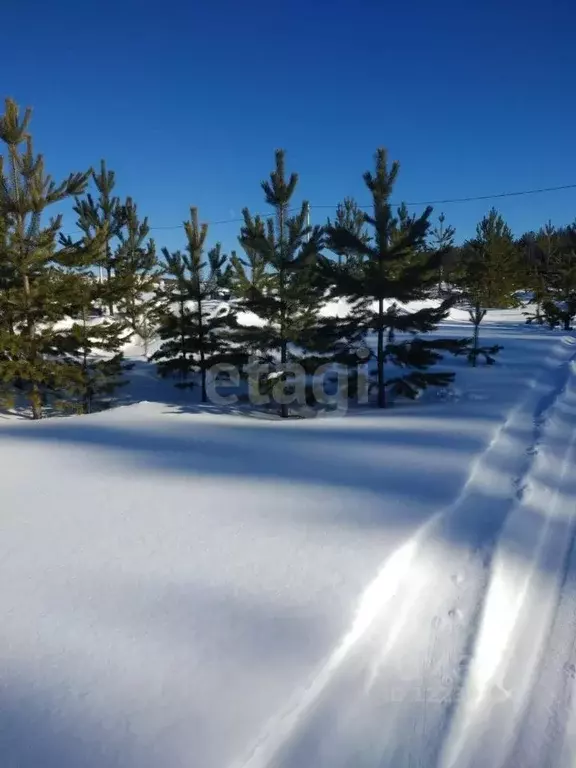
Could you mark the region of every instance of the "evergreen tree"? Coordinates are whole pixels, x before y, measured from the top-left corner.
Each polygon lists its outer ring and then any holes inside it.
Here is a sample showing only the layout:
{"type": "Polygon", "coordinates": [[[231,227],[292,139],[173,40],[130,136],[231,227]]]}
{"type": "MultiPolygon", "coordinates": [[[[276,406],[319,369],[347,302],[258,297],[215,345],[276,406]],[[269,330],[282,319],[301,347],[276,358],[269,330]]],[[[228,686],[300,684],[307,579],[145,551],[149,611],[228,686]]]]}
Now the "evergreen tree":
{"type": "Polygon", "coordinates": [[[550,326],[554,328],[558,325],[568,332],[571,328],[572,322],[576,316],[576,224],[564,228],[557,233],[557,240],[556,247],[550,255],[547,264],[547,271],[548,297],[543,303],[543,308],[546,319],[550,326]]]}
{"type": "MultiPolygon", "coordinates": [[[[0,350],[0,381],[5,402],[13,401],[18,391],[31,407],[33,419],[43,416],[43,406],[51,395],[56,398],[64,396],[77,381],[78,371],[62,353],[62,336],[55,329],[55,324],[65,317],[77,287],[77,281],[63,268],[57,246],[58,233],[61,227],[61,215],[51,219],[47,225],[42,224],[43,213],[51,206],[82,193],[87,185],[89,173],[73,173],[60,183],[56,183],[45,171],[43,156],[34,154],[31,137],[28,130],[32,110],[27,109],[22,119],[15,101],[8,99],[0,123],[0,138],[6,149],[6,157],[0,157],[0,202],[2,278],[5,282],[0,297],[0,350]]],[[[68,261],[74,257],[70,251],[66,256],[68,261]]]]}
{"type": "MultiPolygon", "coordinates": [[[[12,219],[4,212],[0,212],[0,296],[13,287],[16,280],[16,276],[9,249],[10,241],[10,230],[12,223],[12,219]]],[[[5,301],[0,301],[0,329],[4,329],[10,334],[14,334],[14,319],[10,303],[5,301]]]]}
{"type": "Polygon", "coordinates": [[[433,252],[439,251],[443,254],[439,265],[438,284],[438,292],[440,296],[445,291],[447,287],[445,283],[449,272],[450,264],[453,258],[455,230],[451,225],[445,225],[445,213],[441,213],[438,219],[438,225],[431,230],[430,247],[433,252]]]}
{"type": "Polygon", "coordinates": [[[434,329],[447,315],[453,301],[445,300],[436,308],[423,308],[415,311],[401,310],[398,304],[425,299],[437,276],[442,252],[430,253],[425,249],[431,208],[427,208],[420,217],[410,216],[404,206],[400,208],[398,218],[393,215],[390,199],[400,166],[396,161],[389,168],[386,150],[378,149],[375,173],[366,172],[363,179],[373,198],[373,214],[364,213],[365,224],[371,227],[373,232],[370,243],[341,226],[328,228],[328,246],[336,252],[346,250],[356,258],[362,268],[356,273],[352,273],[325,259],[322,266],[334,297],[346,297],[350,303],[350,313],[346,319],[325,320],[322,331],[323,343],[339,350],[335,359],[355,368],[358,361],[353,351],[360,345],[365,346],[368,337],[375,333],[377,342],[376,358],[377,400],[379,407],[385,407],[387,386],[396,393],[413,398],[427,385],[445,385],[453,380],[454,374],[445,372],[429,372],[427,368],[442,359],[441,350],[457,351],[464,343],[447,340],[425,340],[419,335],[434,329]],[[394,367],[395,375],[387,379],[384,368],[388,362],[394,367]]]}
{"type": "MultiPolygon", "coordinates": [[[[275,154],[275,167],[268,180],[261,182],[266,201],[275,214],[265,221],[259,216],[252,216],[247,208],[243,210],[244,221],[239,240],[252,263],[259,267],[259,280],[255,281],[255,271],[251,272],[249,288],[244,295],[242,306],[256,315],[262,324],[244,329],[242,336],[245,343],[259,358],[274,367],[273,377],[281,386],[291,378],[289,363],[303,357],[296,349],[305,350],[315,331],[321,295],[314,277],[314,266],[321,247],[322,234],[319,227],[312,228],[307,225],[308,202],[304,201],[296,215],[290,215],[290,206],[298,181],[297,173],[286,177],[284,150],[277,150],[275,154]]],[[[289,416],[287,403],[281,403],[280,411],[282,418],[289,416]]]]}
{"type": "Polygon", "coordinates": [[[61,332],[61,347],[63,356],[79,370],[75,385],[71,389],[71,394],[79,398],[80,410],[84,413],[91,413],[108,401],[118,388],[128,383],[123,374],[132,368],[131,364],[125,362],[122,347],[127,339],[127,326],[116,318],[94,316],[94,309],[98,305],[102,292],[102,286],[90,272],[80,267],[77,272],[79,278],[74,291],[72,311],[76,319],[70,330],[61,332]]]}
{"type": "Polygon", "coordinates": [[[191,208],[190,220],[183,223],[187,241],[186,252],[163,250],[167,273],[173,279],[166,292],[167,307],[162,318],[159,334],[163,342],[151,359],[157,362],[160,376],[178,376],[180,380],[176,386],[183,388],[193,387],[195,374],[200,373],[202,402],[207,402],[207,373],[211,367],[220,363],[232,362],[237,359],[233,345],[233,332],[236,326],[235,316],[231,309],[219,306],[215,308],[211,298],[225,262],[225,258],[219,249],[214,250],[208,263],[204,258],[204,247],[208,232],[208,224],[199,224],[197,209],[191,208]]]}
{"type": "Polygon", "coordinates": [[[207,286],[210,292],[209,298],[215,300],[221,298],[221,290],[226,284],[225,272],[228,265],[228,256],[223,253],[221,243],[217,242],[215,246],[208,251],[208,262],[209,272],[211,276],[211,281],[209,286],[207,286]]]}
{"type": "Polygon", "coordinates": [[[121,231],[124,221],[124,211],[118,197],[113,194],[115,186],[115,175],[113,171],[108,171],[104,160],[101,160],[100,172],[93,171],[91,177],[98,193],[97,199],[89,192],[84,198],[75,200],[74,210],[78,216],[78,225],[83,233],[86,242],[99,243],[99,249],[95,251],[94,262],[100,282],[103,283],[102,295],[110,315],[114,315],[115,303],[119,298],[119,286],[114,279],[116,262],[113,246],[121,231]]]}
{"type": "Polygon", "coordinates": [[[72,408],[88,414],[107,405],[116,390],[129,382],[123,375],[134,366],[125,361],[122,347],[130,338],[130,329],[126,322],[118,316],[103,315],[101,310],[108,283],[97,279],[93,272],[94,255],[100,253],[104,244],[104,231],[95,239],[88,236],[77,242],[70,237],[61,235],[60,261],[66,269],[67,278],[73,282],[74,290],[70,297],[67,313],[74,321],[70,328],[59,331],[61,354],[66,361],[76,367],[78,374],[75,384],[70,391],[72,408]]]}
{"type": "MultiPolygon", "coordinates": [[[[265,295],[271,283],[270,274],[267,270],[267,264],[265,258],[261,252],[251,248],[249,242],[242,246],[247,258],[241,259],[234,250],[231,254],[230,261],[225,272],[225,285],[230,291],[232,295],[240,299],[248,299],[252,296],[265,295]]],[[[258,231],[258,237],[265,237],[265,227],[264,222],[261,218],[256,216],[253,221],[254,229],[258,231]]]]}
{"type": "MultiPolygon", "coordinates": [[[[346,197],[342,202],[338,204],[334,224],[328,217],[327,224],[328,229],[336,227],[349,231],[351,234],[360,239],[365,243],[368,243],[370,238],[365,228],[365,219],[364,214],[353,197],[346,197]]],[[[349,268],[354,269],[356,260],[363,257],[360,255],[355,255],[348,247],[343,250],[336,251],[339,266],[345,265],[349,268]]]]}
{"type": "Polygon", "coordinates": [[[479,330],[488,308],[514,306],[517,302],[514,293],[523,283],[522,270],[518,252],[511,230],[497,211],[493,208],[477,226],[476,237],[466,243],[463,250],[458,279],[459,284],[470,304],[469,316],[474,329],[472,346],[468,354],[470,360],[475,367],[479,356],[483,356],[489,364],[494,362],[494,354],[501,350],[501,346],[479,347],[479,330]]]}
{"type": "Polygon", "coordinates": [[[146,345],[157,322],[159,309],[157,291],[160,274],[154,240],[149,237],[150,229],[147,216],[141,221],[138,216],[137,207],[130,197],[120,209],[119,217],[122,224],[117,233],[118,244],[114,254],[114,279],[118,297],[117,306],[119,314],[126,322],[131,331],[139,335],[146,345]]]}
{"type": "Polygon", "coordinates": [[[163,343],[150,359],[156,361],[159,374],[163,377],[177,377],[179,381],[176,386],[184,388],[193,386],[192,376],[196,369],[195,362],[188,339],[193,330],[188,304],[190,291],[185,256],[181,251],[171,252],[163,247],[162,252],[164,263],[164,274],[169,276],[164,281],[164,288],[160,293],[162,304],[158,334],[163,343]]]}
{"type": "Polygon", "coordinates": [[[532,292],[532,302],[536,304],[536,310],[534,314],[527,312],[523,313],[527,316],[527,323],[535,322],[540,325],[545,323],[544,306],[549,298],[549,291],[548,280],[551,260],[557,245],[558,236],[552,224],[548,222],[539,232],[526,232],[519,239],[517,244],[522,260],[522,268],[526,275],[526,282],[525,287],[532,292]]]}

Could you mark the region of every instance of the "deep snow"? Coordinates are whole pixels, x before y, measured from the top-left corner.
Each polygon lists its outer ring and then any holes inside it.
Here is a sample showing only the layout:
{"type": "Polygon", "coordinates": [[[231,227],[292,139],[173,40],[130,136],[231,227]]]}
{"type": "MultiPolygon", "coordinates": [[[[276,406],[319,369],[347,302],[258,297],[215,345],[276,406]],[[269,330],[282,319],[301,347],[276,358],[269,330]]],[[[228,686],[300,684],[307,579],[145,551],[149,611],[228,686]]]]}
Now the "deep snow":
{"type": "MultiPolygon", "coordinates": [[[[572,696],[576,666],[576,557],[573,545],[576,505],[576,346],[572,337],[525,326],[519,312],[490,313],[483,336],[506,346],[496,367],[471,370],[460,361],[452,395],[399,406],[382,414],[370,410],[285,424],[198,408],[154,378],[149,367],[138,360],[132,396],[141,403],[96,415],[31,422],[0,420],[0,460],[3,470],[0,549],[0,674],[0,755],[5,766],[54,768],[113,767],[318,768],[572,766],[576,757],[576,716],[572,696]]],[[[470,333],[455,313],[440,332],[461,336],[470,333]]]]}

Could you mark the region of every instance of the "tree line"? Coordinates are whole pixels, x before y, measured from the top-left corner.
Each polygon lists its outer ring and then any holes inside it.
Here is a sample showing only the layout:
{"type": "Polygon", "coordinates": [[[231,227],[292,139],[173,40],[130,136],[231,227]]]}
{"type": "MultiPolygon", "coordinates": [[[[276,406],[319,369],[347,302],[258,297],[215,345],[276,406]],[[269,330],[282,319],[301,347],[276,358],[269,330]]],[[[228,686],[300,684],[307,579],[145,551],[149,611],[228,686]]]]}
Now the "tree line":
{"type": "MultiPolygon", "coordinates": [[[[122,351],[131,339],[138,338],[154,363],[159,373],[183,389],[199,385],[202,401],[208,399],[207,378],[217,365],[232,367],[245,373],[252,361],[267,364],[260,386],[288,390],[293,385],[295,361],[312,378],[319,365],[330,363],[347,372],[348,394],[358,388],[358,359],[368,364],[376,405],[386,407],[391,394],[415,398],[425,387],[449,385],[455,374],[438,365],[449,355],[465,355],[471,363],[494,363],[500,348],[481,344],[480,327],[488,308],[517,306],[523,290],[531,293],[533,309],[526,321],[569,330],[576,315],[576,224],[558,228],[550,224],[516,239],[500,214],[492,209],[478,225],[475,236],[460,245],[442,213],[434,225],[431,206],[418,215],[390,203],[399,168],[382,148],[376,152],[374,169],[363,176],[373,204],[363,211],[352,198],[346,198],[323,226],[309,226],[307,201],[295,210],[292,202],[299,180],[297,174],[286,172],[284,151],[277,150],[271,176],[260,185],[271,215],[255,215],[245,208],[236,251],[225,254],[220,243],[208,246],[209,229],[194,206],[183,226],[183,250],[158,249],[134,200],[117,196],[115,174],[104,164],[56,182],[46,171],[43,156],[35,154],[30,133],[31,113],[8,98],[0,124],[0,137],[4,150],[0,158],[0,399],[4,405],[25,404],[36,419],[57,408],[88,413],[102,406],[127,382],[131,365],[122,351]],[[472,332],[465,338],[438,338],[432,333],[457,303],[468,309],[472,332]],[[71,199],[80,236],[63,235],[61,215],[51,216],[52,207],[71,199]],[[338,299],[349,309],[341,317],[323,310],[338,299]]],[[[278,406],[282,416],[289,416],[288,405],[278,406]]]]}

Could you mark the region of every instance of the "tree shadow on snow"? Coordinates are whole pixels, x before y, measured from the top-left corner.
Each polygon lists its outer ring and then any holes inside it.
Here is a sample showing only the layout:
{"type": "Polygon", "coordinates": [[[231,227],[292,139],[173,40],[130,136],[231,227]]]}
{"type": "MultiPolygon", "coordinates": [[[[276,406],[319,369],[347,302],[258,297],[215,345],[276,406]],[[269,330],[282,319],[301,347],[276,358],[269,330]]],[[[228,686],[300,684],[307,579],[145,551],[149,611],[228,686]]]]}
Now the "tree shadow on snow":
{"type": "MultiPolygon", "coordinates": [[[[307,525],[412,529],[435,512],[450,511],[469,477],[471,460],[485,445],[498,420],[487,419],[480,404],[474,412],[468,408],[461,423],[454,417],[442,420],[443,410],[432,408],[413,419],[407,417],[372,419],[363,426],[361,418],[281,422],[275,421],[249,421],[240,417],[237,426],[232,419],[203,421],[200,409],[196,416],[173,421],[168,428],[164,419],[157,429],[135,419],[134,424],[118,426],[93,418],[25,425],[5,425],[0,432],[0,439],[86,446],[95,449],[95,460],[109,462],[169,474],[189,476],[191,484],[196,477],[253,482],[256,494],[259,483],[278,484],[277,492],[282,495],[282,487],[346,493],[342,504],[332,504],[312,514],[305,504],[290,511],[290,517],[307,525]],[[350,504],[352,497],[367,503],[350,504]]],[[[468,490],[460,503],[470,511],[450,514],[442,535],[457,546],[485,547],[498,533],[519,489],[511,484],[505,486],[514,456],[499,455],[485,462],[492,476],[485,484],[468,490]]],[[[518,541],[517,554],[532,557],[530,522],[527,518],[524,541],[518,541]]]]}

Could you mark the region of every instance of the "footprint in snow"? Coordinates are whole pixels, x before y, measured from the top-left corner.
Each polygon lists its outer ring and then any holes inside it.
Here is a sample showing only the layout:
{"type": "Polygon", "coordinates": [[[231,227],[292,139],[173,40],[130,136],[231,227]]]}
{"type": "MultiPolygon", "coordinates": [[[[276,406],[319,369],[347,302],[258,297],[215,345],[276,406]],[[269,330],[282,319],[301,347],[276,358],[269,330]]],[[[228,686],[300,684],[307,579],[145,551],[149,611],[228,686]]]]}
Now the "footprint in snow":
{"type": "Polygon", "coordinates": [[[575,680],[576,676],[576,666],[573,664],[565,664],[564,667],[564,671],[566,675],[575,680]]]}

